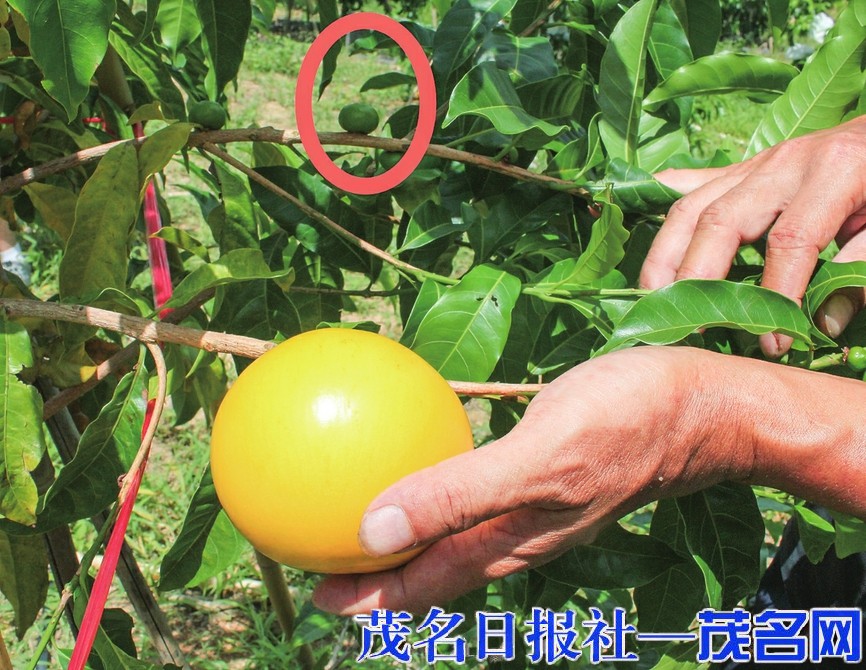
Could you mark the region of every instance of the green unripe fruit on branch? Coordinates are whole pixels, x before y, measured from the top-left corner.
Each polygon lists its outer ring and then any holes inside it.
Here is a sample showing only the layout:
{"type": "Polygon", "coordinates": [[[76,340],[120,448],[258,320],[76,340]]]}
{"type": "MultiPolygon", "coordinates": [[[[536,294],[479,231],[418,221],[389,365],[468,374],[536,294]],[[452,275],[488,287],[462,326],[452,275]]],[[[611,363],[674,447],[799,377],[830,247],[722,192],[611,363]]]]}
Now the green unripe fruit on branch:
{"type": "Polygon", "coordinates": [[[369,134],[375,130],[379,124],[379,115],[375,108],[368,104],[364,103],[350,103],[341,109],[338,116],[338,123],[345,131],[353,133],[369,134]]]}
{"type": "Polygon", "coordinates": [[[226,113],[222,106],[218,103],[213,101],[200,101],[192,104],[189,108],[189,118],[191,122],[202,127],[214,130],[220,129],[225,125],[227,118],[226,113]]]}
{"type": "Polygon", "coordinates": [[[850,369],[860,372],[866,371],[866,348],[859,346],[854,346],[849,349],[846,361],[850,369]]]}

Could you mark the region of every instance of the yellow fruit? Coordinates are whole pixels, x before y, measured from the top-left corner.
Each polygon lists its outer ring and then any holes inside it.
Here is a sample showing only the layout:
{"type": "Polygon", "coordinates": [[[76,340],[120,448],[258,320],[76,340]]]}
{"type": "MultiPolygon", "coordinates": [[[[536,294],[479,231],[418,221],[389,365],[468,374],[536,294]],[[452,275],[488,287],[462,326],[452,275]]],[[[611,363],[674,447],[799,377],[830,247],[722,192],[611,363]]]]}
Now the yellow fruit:
{"type": "Polygon", "coordinates": [[[356,538],[365,508],[378,494],[404,476],[473,448],[469,423],[460,401],[439,373],[411,350],[385,337],[359,330],[335,328],[311,331],[285,341],[252,363],[238,378],[222,402],[214,422],[211,446],[212,476],[220,502],[239,531],[263,554],[295,568],[324,573],[370,572],[387,569],[408,561],[417,551],[374,559],[363,552],[356,538]]]}

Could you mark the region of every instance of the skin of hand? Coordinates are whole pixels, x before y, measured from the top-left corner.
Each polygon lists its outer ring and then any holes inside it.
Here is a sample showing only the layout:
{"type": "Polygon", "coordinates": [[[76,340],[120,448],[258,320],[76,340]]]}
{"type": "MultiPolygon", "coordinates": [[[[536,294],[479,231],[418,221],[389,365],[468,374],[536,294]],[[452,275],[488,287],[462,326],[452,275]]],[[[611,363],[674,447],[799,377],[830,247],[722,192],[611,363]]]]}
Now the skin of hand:
{"type": "Polygon", "coordinates": [[[427,549],[404,566],[378,574],[327,576],[314,593],[314,602],[322,609],[346,615],[382,608],[422,612],[495,579],[547,562],[575,545],[590,542],[601,528],[651,500],[690,493],[727,479],[775,486],[845,512],[866,513],[866,462],[866,431],[857,412],[849,411],[866,401],[866,387],[859,381],[689,348],[641,347],[606,355],[577,366],[546,387],[530,404],[522,421],[505,438],[404,478],[381,494],[367,509],[358,539],[371,555],[389,554],[409,547],[427,545],[427,549]]]}
{"type": "MultiPolygon", "coordinates": [[[[740,246],[757,240],[767,232],[767,249],[762,284],[800,303],[820,253],[835,237],[840,249],[836,262],[866,259],[866,115],[832,128],[785,141],[741,163],[722,168],[669,170],[656,174],[658,180],[685,195],[671,209],[648,254],[639,281],[644,288],[656,289],[683,278],[724,279],[740,246]]],[[[863,289],[836,292],[819,311],[816,321],[828,335],[836,338],[864,303],[863,289]]],[[[791,341],[787,336],[769,334],[761,337],[761,347],[768,356],[779,356],[789,349],[791,341]]]]}

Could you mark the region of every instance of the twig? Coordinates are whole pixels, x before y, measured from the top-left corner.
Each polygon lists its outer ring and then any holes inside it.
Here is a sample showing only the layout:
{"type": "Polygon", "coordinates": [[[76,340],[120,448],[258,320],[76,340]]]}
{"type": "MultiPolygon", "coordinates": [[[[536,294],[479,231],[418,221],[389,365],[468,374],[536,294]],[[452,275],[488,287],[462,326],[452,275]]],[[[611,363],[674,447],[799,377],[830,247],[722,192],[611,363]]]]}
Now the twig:
{"type": "MultiPolygon", "coordinates": [[[[30,317],[52,319],[99,327],[131,336],[145,343],[169,342],[217,352],[233,354],[250,358],[256,358],[276,345],[272,342],[244,336],[219,333],[152,321],[144,318],[125,315],[101,309],[77,305],[63,305],[32,300],[10,299],[0,299],[0,309],[9,317],[30,317]]],[[[477,383],[453,381],[449,385],[460,395],[475,396],[519,397],[536,394],[543,388],[544,384],[477,383]]],[[[116,357],[127,350],[122,350],[116,357]]]]}
{"type": "Polygon", "coordinates": [[[347,230],[314,208],[308,205],[273,182],[213,144],[204,143],[202,149],[226,162],[245,174],[249,178],[280,197],[287,200],[311,218],[317,221],[335,234],[341,237],[360,249],[402,271],[422,280],[427,278],[436,280],[441,283],[456,284],[458,280],[434,273],[429,272],[398,259],[387,252],[361,238],[347,230]]]}
{"type": "Polygon", "coordinates": [[[542,14],[538,17],[528,26],[524,30],[520,32],[520,36],[523,37],[531,35],[546,22],[548,18],[561,4],[563,0],[553,0],[547,7],[542,14]]]}
{"type": "MultiPolygon", "coordinates": [[[[508,176],[520,181],[533,182],[588,199],[593,196],[585,189],[575,186],[573,182],[533,172],[529,170],[491,159],[490,157],[459,150],[432,143],[426,150],[427,155],[472,165],[508,176]]],[[[77,152],[28,169],[0,180],[0,195],[19,189],[28,184],[45,178],[98,160],[115,147],[125,143],[140,145],[144,139],[129,139],[111,142],[77,152]]],[[[187,146],[191,148],[203,147],[207,144],[239,142],[267,142],[292,146],[300,143],[300,138],[296,130],[283,130],[267,128],[239,129],[195,132],[191,134],[187,146]]],[[[320,142],[324,145],[338,145],[371,148],[394,152],[405,152],[409,145],[407,139],[397,139],[350,133],[318,132],[320,142]]]]}

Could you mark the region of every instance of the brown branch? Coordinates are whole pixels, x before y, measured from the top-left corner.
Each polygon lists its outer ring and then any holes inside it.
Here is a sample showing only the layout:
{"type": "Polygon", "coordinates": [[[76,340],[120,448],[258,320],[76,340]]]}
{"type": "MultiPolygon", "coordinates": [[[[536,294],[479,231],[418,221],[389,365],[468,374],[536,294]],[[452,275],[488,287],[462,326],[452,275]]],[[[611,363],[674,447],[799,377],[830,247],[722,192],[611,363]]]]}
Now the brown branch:
{"type": "Polygon", "coordinates": [[[127,335],[145,343],[168,342],[190,346],[212,352],[232,353],[250,358],[256,358],[275,345],[269,342],[248,337],[193,329],[87,306],[46,303],[34,300],[0,299],[0,307],[8,317],[31,317],[63,321],[102,328],[127,335]]]}
{"type": "MultiPolygon", "coordinates": [[[[432,156],[472,165],[508,176],[520,181],[533,182],[585,198],[591,198],[589,192],[567,181],[494,160],[489,157],[436,144],[430,144],[425,154],[432,156]]],[[[19,189],[28,184],[79,166],[99,160],[114,147],[126,143],[141,144],[145,139],[130,139],[107,143],[83,150],[27,169],[0,181],[0,195],[19,189]]],[[[296,130],[281,130],[269,127],[261,128],[193,132],[190,136],[188,143],[189,148],[197,148],[209,144],[240,142],[267,142],[286,145],[300,144],[300,138],[296,130]]],[[[409,145],[408,140],[349,133],[322,132],[318,134],[320,142],[324,145],[340,145],[380,149],[384,151],[405,152],[409,145]]]]}
{"type": "MultiPolygon", "coordinates": [[[[166,342],[184,345],[215,352],[228,353],[249,358],[256,358],[277,345],[271,342],[245,336],[213,332],[153,321],[139,317],[129,316],[106,310],[78,305],[63,305],[32,300],[10,299],[0,299],[0,308],[8,318],[28,317],[57,320],[99,327],[128,335],[142,342],[151,343],[166,342]]],[[[521,397],[536,394],[543,388],[544,384],[531,384],[448,382],[458,395],[477,396],[521,397]]],[[[122,350],[116,357],[127,350],[122,350]]]]}
{"type": "MultiPolygon", "coordinates": [[[[51,396],[43,403],[43,419],[48,419],[95,387],[105,378],[112,375],[125,372],[132,367],[137,357],[139,346],[138,342],[134,342],[98,365],[93,375],[83,382],[77,385],[69,387],[51,396]]],[[[214,289],[208,289],[201,293],[188,303],[172,311],[163,317],[163,323],[178,323],[194,312],[214,296],[214,289]]]]}

